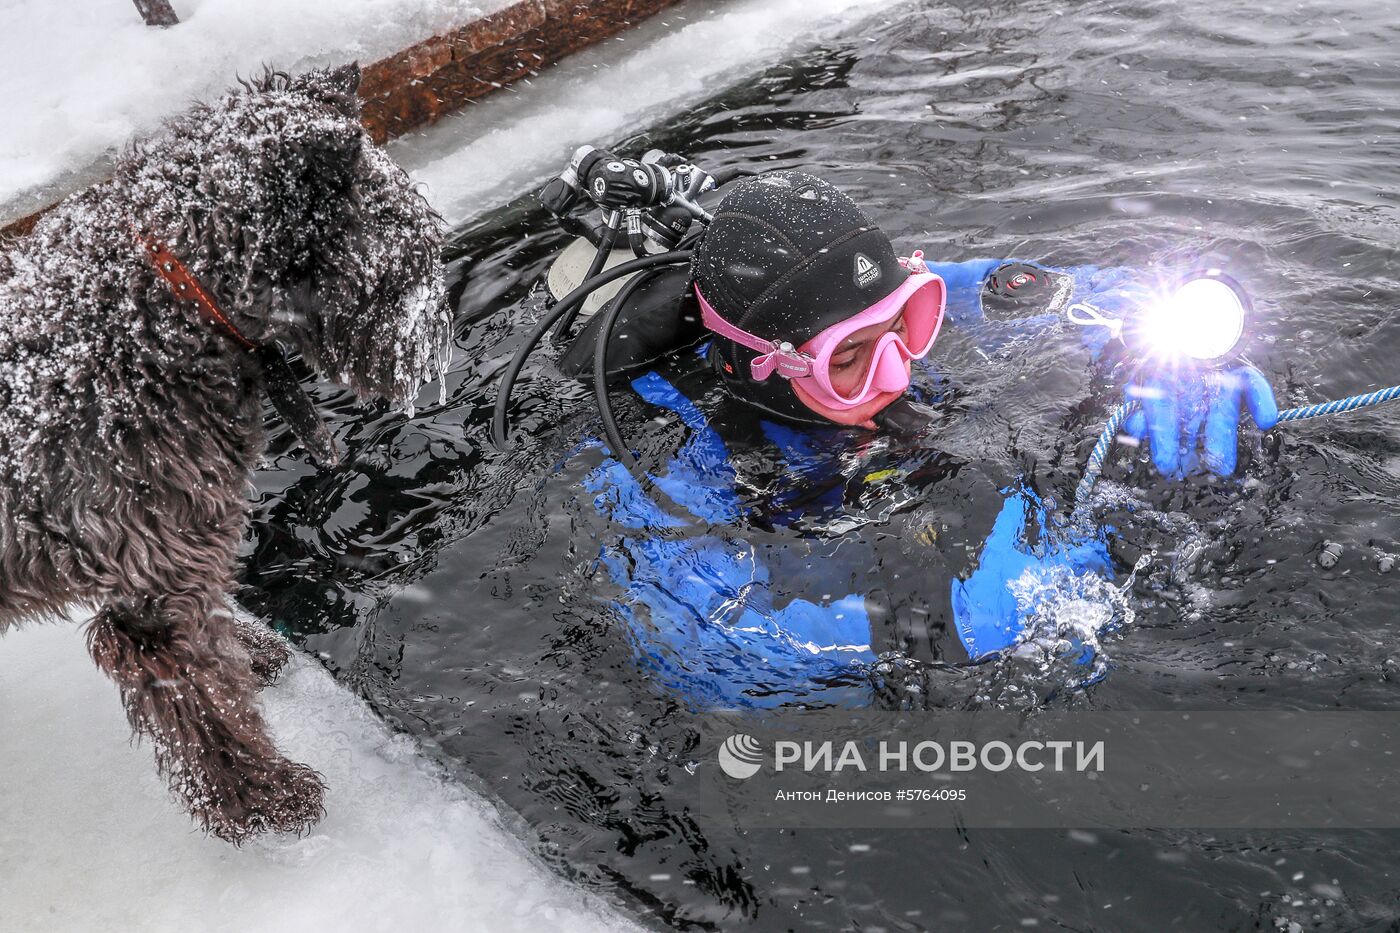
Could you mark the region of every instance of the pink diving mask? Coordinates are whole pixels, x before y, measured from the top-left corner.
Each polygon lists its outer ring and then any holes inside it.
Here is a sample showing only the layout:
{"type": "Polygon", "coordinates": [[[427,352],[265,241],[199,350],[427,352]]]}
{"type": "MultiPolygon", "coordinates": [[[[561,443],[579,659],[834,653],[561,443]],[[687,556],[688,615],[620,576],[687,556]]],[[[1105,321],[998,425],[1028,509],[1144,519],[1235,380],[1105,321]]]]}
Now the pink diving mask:
{"type": "Polygon", "coordinates": [[[841,411],[861,406],[883,393],[906,391],[910,380],[909,361],[926,357],[939,332],[945,310],[946,290],[943,280],[924,266],[921,251],[908,258],[899,261],[912,273],[889,295],[854,316],[830,326],[797,348],[785,341],[767,340],[745,331],[722,318],[699,291],[698,283],[695,289],[705,326],[716,334],[762,354],[750,362],[752,378],[763,382],[775,372],[784,378],[799,382],[804,390],[823,405],[841,411]],[[851,335],[866,328],[892,321],[903,312],[905,319],[905,336],[891,330],[877,339],[863,383],[854,395],[841,394],[832,386],[829,361],[851,335]]]}

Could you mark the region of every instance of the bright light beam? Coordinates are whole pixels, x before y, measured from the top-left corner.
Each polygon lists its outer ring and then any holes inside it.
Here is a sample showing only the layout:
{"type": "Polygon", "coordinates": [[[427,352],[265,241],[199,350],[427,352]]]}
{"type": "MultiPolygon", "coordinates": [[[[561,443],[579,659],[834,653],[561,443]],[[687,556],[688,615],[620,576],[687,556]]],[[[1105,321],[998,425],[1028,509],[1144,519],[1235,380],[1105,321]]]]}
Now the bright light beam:
{"type": "Polygon", "coordinates": [[[1216,273],[1189,280],[1164,299],[1149,308],[1142,323],[1142,334],[1154,354],[1162,358],[1189,359],[1201,362],[1214,362],[1227,358],[1242,340],[1247,314],[1246,300],[1238,290],[1216,273]]]}

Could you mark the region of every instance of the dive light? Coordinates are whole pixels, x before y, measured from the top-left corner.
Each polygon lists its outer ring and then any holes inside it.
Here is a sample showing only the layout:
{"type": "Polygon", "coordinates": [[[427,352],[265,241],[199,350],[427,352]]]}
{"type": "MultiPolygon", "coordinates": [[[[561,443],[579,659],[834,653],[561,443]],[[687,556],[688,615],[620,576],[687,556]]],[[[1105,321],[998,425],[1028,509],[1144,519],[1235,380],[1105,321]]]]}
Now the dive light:
{"type": "Polygon", "coordinates": [[[1185,279],[1161,299],[1150,304],[1134,327],[1136,342],[1148,357],[1164,361],[1187,360],[1206,365],[1225,365],[1235,360],[1241,350],[1252,305],[1248,295],[1238,282],[1218,269],[1210,269],[1185,279]]]}

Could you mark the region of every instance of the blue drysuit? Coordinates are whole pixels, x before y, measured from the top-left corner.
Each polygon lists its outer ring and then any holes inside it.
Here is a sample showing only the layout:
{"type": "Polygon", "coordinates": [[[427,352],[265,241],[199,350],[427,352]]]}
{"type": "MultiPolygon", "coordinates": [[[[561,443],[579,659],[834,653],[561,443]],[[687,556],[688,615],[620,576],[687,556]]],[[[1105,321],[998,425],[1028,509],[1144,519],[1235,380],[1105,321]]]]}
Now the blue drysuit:
{"type": "MultiPolygon", "coordinates": [[[[926,619],[935,660],[957,663],[982,660],[1018,641],[1023,614],[1006,585],[1028,569],[1056,561],[1078,572],[1110,573],[1104,539],[1063,542],[1044,532],[1045,509],[1032,493],[1013,481],[980,511],[999,512],[969,574],[965,546],[949,559],[948,589],[923,591],[924,607],[872,598],[885,587],[861,538],[872,519],[847,513],[846,500],[891,474],[924,477],[929,500],[947,499],[952,515],[972,514],[972,484],[957,485],[957,464],[936,450],[900,451],[899,462],[881,463],[830,451],[831,431],[761,421],[762,442],[770,445],[781,461],[779,493],[762,503],[761,515],[739,491],[727,443],[690,398],[655,371],[633,380],[633,388],[647,403],[678,415],[689,435],[664,469],[653,474],[660,495],[647,493],[621,464],[607,456],[583,483],[596,509],[620,530],[620,538],[603,546],[599,568],[623,592],[604,595],[621,616],[639,662],[659,684],[698,709],[774,706],[789,703],[855,706],[870,702],[869,669],[880,654],[901,649],[890,641],[889,618],[926,619]],[[780,534],[782,546],[748,540],[742,532],[753,524],[780,534]],[[781,578],[788,593],[797,575],[805,596],[776,598],[771,582],[781,578]]],[[[927,264],[946,281],[948,322],[965,330],[986,350],[1005,340],[1009,326],[986,321],[979,301],[984,279],[1002,261],[927,264]]],[[[1124,312],[1135,297],[1130,273],[1083,267],[1065,271],[1070,300],[1089,299],[1106,312],[1124,312]]],[[[1059,317],[1058,309],[1019,321],[1014,333],[1052,326],[1059,317]]],[[[1096,355],[1109,338],[1105,330],[1085,329],[1085,342],[1096,355]]]]}

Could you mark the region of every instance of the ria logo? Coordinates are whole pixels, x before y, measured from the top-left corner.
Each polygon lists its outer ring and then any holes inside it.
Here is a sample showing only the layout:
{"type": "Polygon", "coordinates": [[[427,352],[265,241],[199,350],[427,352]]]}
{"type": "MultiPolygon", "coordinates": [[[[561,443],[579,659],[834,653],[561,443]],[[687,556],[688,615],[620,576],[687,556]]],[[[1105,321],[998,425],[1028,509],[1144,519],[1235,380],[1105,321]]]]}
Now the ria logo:
{"type": "Polygon", "coordinates": [[[721,769],[732,778],[740,780],[750,778],[760,770],[763,760],[761,744],[749,734],[736,734],[727,739],[721,746],[718,752],[718,759],[721,769]]]}
{"type": "Polygon", "coordinates": [[[880,279],[882,271],[873,261],[863,254],[857,253],[855,257],[855,273],[854,278],[858,287],[865,288],[880,279]]]}

